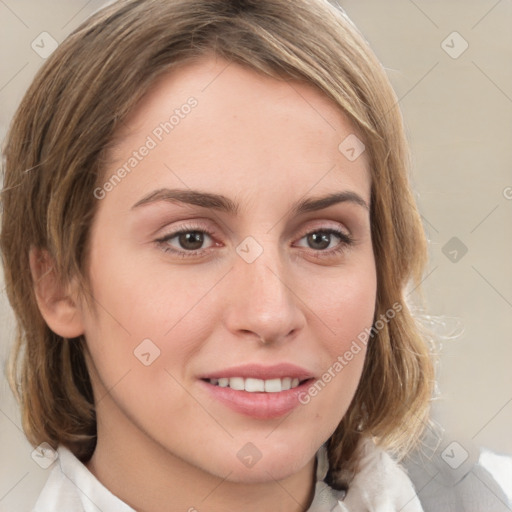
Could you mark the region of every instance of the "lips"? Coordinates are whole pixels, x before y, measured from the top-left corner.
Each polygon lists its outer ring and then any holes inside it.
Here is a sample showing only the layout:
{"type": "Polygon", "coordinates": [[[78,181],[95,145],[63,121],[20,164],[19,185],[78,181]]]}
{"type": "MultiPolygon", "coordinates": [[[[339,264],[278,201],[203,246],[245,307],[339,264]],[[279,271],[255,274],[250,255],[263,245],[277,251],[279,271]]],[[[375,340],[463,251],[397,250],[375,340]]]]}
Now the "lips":
{"type": "Polygon", "coordinates": [[[307,370],[299,366],[287,363],[282,363],[269,366],[254,364],[236,366],[202,375],[199,377],[202,379],[216,379],[236,377],[251,378],[263,380],[289,378],[293,379],[296,378],[300,381],[312,378],[313,374],[307,370]]]}
{"type": "Polygon", "coordinates": [[[298,366],[286,363],[271,366],[253,365],[247,365],[232,367],[200,376],[200,384],[210,396],[223,405],[243,415],[261,419],[267,419],[276,418],[290,412],[300,404],[298,397],[315,380],[311,372],[298,366]]]}

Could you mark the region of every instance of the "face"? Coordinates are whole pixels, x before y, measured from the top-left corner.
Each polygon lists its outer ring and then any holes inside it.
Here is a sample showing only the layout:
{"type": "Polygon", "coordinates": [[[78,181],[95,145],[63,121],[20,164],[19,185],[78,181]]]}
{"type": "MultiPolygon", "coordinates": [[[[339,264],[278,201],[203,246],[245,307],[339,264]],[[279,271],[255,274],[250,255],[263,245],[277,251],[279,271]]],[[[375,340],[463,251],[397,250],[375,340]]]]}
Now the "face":
{"type": "Polygon", "coordinates": [[[310,86],[268,78],[235,64],[206,57],[159,79],[124,125],[101,186],[95,193],[100,205],[91,230],[89,270],[95,310],[81,306],[90,368],[97,400],[98,424],[110,427],[124,443],[136,440],[211,474],[244,482],[283,478],[304,467],[333,432],[347,410],[360,379],[365,353],[364,346],[348,361],[345,355],[358,335],[372,324],[376,294],[376,277],[369,218],[370,178],[366,154],[348,160],[337,146],[356,131],[331,101],[310,86]]]}

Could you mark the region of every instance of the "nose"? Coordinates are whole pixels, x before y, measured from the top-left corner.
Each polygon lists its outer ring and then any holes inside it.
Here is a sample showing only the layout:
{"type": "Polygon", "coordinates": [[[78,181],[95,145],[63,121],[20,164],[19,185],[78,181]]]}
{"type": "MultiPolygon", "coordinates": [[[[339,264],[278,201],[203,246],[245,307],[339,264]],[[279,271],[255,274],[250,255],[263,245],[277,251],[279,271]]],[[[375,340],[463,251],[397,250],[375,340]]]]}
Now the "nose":
{"type": "Polygon", "coordinates": [[[304,327],[306,320],[303,309],[303,303],[293,290],[293,283],[290,277],[290,273],[285,271],[284,265],[280,264],[277,256],[270,255],[266,250],[261,256],[250,264],[238,257],[230,277],[231,281],[229,297],[224,317],[228,329],[238,337],[259,340],[267,344],[273,344],[290,340],[304,327]]]}

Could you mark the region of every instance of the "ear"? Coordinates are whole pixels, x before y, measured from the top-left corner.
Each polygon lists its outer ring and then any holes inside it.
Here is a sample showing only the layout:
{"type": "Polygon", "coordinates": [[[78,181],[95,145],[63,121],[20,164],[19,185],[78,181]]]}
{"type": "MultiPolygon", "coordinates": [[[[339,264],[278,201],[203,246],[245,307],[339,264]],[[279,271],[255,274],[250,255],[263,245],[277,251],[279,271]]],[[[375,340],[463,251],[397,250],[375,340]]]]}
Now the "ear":
{"type": "Polygon", "coordinates": [[[55,269],[54,261],[48,251],[42,249],[32,248],[29,255],[30,267],[34,285],[34,291],[39,309],[46,323],[53,332],[65,338],[75,338],[85,333],[81,309],[71,285],[63,285],[55,269]]]}

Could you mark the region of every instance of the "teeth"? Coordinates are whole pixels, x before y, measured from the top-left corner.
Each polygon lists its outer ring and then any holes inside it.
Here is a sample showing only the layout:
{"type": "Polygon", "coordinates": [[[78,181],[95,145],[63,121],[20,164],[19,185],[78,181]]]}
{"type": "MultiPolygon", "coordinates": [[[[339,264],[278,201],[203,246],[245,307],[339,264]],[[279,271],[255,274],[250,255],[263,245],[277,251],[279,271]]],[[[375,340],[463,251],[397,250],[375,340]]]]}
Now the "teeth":
{"type": "Polygon", "coordinates": [[[229,378],[229,387],[236,390],[244,390],[244,379],[240,377],[229,378]]]}
{"type": "Polygon", "coordinates": [[[265,392],[280,392],[282,389],[281,379],[277,378],[275,379],[264,380],[264,384],[265,392]]]}
{"type": "Polygon", "coordinates": [[[210,384],[219,386],[220,387],[229,387],[235,390],[250,392],[261,392],[274,393],[284,391],[298,387],[300,382],[298,378],[289,378],[291,377],[269,379],[265,380],[252,378],[233,377],[229,378],[209,379],[210,384]]]}
{"type": "MultiPolygon", "coordinates": [[[[244,385],[244,389],[249,392],[263,392],[265,387],[265,381],[261,380],[262,379],[246,378],[245,381],[244,385]]],[[[231,382],[232,378],[231,380],[230,378],[230,384],[231,382]]]]}

